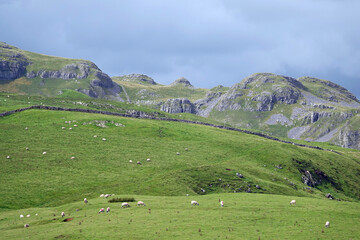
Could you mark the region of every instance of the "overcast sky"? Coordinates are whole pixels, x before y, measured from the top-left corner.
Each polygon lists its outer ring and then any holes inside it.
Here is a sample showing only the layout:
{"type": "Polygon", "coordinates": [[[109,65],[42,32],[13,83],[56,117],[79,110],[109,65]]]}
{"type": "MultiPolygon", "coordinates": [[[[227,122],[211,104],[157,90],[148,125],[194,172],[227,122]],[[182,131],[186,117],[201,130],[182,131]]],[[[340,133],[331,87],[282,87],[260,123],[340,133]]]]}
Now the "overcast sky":
{"type": "Polygon", "coordinates": [[[0,40],[23,49],[44,54],[66,57],[87,59],[93,61],[105,72],[111,76],[139,73],[147,74],[162,84],[168,84],[180,77],[187,77],[195,87],[210,88],[220,84],[230,86],[255,72],[270,72],[294,77],[309,76],[330,80],[343,86],[360,97],[360,0],[304,0],[300,1],[278,0],[141,0],[97,0],[0,0],[0,40]]]}

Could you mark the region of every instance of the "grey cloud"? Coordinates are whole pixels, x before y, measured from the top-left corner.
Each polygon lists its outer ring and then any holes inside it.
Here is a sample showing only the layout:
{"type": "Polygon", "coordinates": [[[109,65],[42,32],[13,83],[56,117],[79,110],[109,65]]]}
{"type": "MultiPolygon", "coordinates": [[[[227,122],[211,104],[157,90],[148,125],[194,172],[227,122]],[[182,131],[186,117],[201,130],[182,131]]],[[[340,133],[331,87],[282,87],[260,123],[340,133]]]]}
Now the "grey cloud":
{"type": "Polygon", "coordinates": [[[220,84],[230,86],[253,72],[271,72],[297,77],[305,75],[328,79],[346,87],[360,97],[360,40],[360,32],[356,30],[360,19],[356,9],[360,9],[360,2],[356,1],[315,0],[293,1],[278,0],[270,1],[266,0],[250,1],[218,0],[178,1],[172,0],[96,1],[74,1],[17,0],[13,1],[0,1],[0,29],[2,40],[27,50],[53,55],[93,60],[103,70],[112,76],[136,72],[148,74],[161,83],[166,84],[183,75],[191,80],[194,85],[200,87],[212,87],[220,84]]]}

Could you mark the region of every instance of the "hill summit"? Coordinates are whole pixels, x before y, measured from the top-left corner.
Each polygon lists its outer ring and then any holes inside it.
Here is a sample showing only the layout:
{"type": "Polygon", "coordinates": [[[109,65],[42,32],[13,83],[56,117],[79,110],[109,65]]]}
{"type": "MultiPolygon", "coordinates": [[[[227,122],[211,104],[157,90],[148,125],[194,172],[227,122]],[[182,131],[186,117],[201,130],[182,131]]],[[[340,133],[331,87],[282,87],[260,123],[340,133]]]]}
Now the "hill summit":
{"type": "Polygon", "coordinates": [[[185,87],[189,87],[193,88],[194,87],[190,82],[189,80],[184,77],[182,77],[174,81],[171,85],[183,85],[185,87]]]}

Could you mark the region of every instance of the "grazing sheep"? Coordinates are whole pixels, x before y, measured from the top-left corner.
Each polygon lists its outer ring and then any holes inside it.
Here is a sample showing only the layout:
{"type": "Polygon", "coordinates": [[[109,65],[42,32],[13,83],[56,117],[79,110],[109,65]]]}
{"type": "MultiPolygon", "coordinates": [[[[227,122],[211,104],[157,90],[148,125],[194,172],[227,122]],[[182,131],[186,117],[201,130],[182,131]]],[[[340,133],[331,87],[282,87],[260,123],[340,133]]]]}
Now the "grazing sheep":
{"type": "Polygon", "coordinates": [[[71,126],[69,129],[70,130],[72,130],[71,126]]]}
{"type": "Polygon", "coordinates": [[[185,151],[188,151],[188,148],[185,148],[185,151]]]}
{"type": "Polygon", "coordinates": [[[175,154],[180,155],[180,153],[178,152],[175,154]]]}
{"type": "Polygon", "coordinates": [[[75,124],[74,127],[78,127],[79,126],[75,124]]]}
{"type": "Polygon", "coordinates": [[[199,203],[198,202],[193,200],[192,202],[191,200],[191,205],[199,205],[199,203]]]}
{"type": "Polygon", "coordinates": [[[104,197],[105,198],[107,198],[112,195],[109,194],[105,194],[104,197]]]}
{"type": "Polygon", "coordinates": [[[100,197],[104,197],[104,194],[101,194],[100,197]]]}
{"type": "Polygon", "coordinates": [[[221,207],[224,207],[224,203],[225,202],[221,201],[220,202],[221,207]]]}
{"type": "Polygon", "coordinates": [[[74,160],[76,158],[73,156],[72,155],[71,160],[74,160]]]}
{"type": "Polygon", "coordinates": [[[186,194],[186,196],[189,196],[189,194],[186,194]]]}
{"type": "Polygon", "coordinates": [[[325,226],[327,229],[330,225],[330,222],[328,221],[326,221],[325,226]]]}
{"type": "Polygon", "coordinates": [[[126,202],[122,203],[122,206],[120,207],[124,208],[122,207],[126,208],[131,206],[127,203],[126,202]]]}
{"type": "Polygon", "coordinates": [[[138,163],[136,164],[141,165],[141,162],[139,161],[136,162],[138,163]]]}
{"type": "Polygon", "coordinates": [[[62,127],[62,130],[65,130],[66,128],[67,127],[62,127]]]}
{"type": "Polygon", "coordinates": [[[97,135],[92,136],[95,138],[97,138],[97,135]]]}
{"type": "Polygon", "coordinates": [[[28,147],[25,148],[28,152],[29,148],[28,147]]]}
{"type": "Polygon", "coordinates": [[[29,214],[25,217],[30,217],[32,215],[29,214]]]}
{"type": "Polygon", "coordinates": [[[24,218],[24,214],[23,216],[21,213],[20,218],[24,218]]]}
{"type": "Polygon", "coordinates": [[[8,156],[5,158],[9,159],[12,157],[8,156]]]}
{"type": "Polygon", "coordinates": [[[129,160],[129,163],[133,163],[133,161],[131,160],[129,160]]]}
{"type": "Polygon", "coordinates": [[[61,214],[62,217],[65,217],[65,213],[63,211],[61,214]]]}
{"type": "Polygon", "coordinates": [[[150,162],[152,160],[149,158],[147,158],[147,162],[150,162]]]}
{"type": "Polygon", "coordinates": [[[106,138],[102,138],[103,141],[106,141],[106,138]]]}
{"type": "Polygon", "coordinates": [[[38,216],[38,213],[36,213],[35,216],[38,216]]]}
{"type": "Polygon", "coordinates": [[[107,208],[106,212],[109,213],[110,211],[110,207],[107,207],[107,208]]]}
{"type": "Polygon", "coordinates": [[[24,224],[24,228],[28,228],[29,226],[29,224],[24,224]]]}
{"type": "Polygon", "coordinates": [[[25,127],[25,130],[28,130],[28,127],[25,127]]]}
{"type": "Polygon", "coordinates": [[[99,215],[101,213],[104,212],[104,208],[101,208],[98,212],[99,215]]]}
{"type": "Polygon", "coordinates": [[[137,206],[146,206],[144,202],[140,201],[138,201],[137,206]]]}
{"type": "Polygon", "coordinates": [[[87,204],[88,202],[87,198],[84,198],[84,203],[87,204]]]}
{"type": "Polygon", "coordinates": [[[290,205],[296,205],[296,200],[291,200],[290,203],[290,205]]]}
{"type": "Polygon", "coordinates": [[[48,153],[46,152],[41,153],[44,155],[45,155],[48,153]]]}

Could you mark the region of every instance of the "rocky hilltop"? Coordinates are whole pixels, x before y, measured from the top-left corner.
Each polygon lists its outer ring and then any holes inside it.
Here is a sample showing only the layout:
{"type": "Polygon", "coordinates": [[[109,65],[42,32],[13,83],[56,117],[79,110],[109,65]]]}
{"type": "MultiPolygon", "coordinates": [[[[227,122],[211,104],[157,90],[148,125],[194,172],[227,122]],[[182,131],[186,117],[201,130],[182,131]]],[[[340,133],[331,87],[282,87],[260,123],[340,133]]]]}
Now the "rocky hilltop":
{"type": "Polygon", "coordinates": [[[218,121],[224,122],[230,125],[243,128],[257,129],[267,134],[294,139],[300,139],[311,141],[330,142],[344,147],[360,149],[359,131],[357,125],[360,121],[358,115],[360,111],[360,102],[354,95],[340,85],[324,80],[308,77],[295,78],[269,73],[255,73],[230,87],[218,86],[200,93],[186,78],[181,78],[166,87],[138,88],[134,85],[128,86],[123,85],[127,91],[134,91],[132,102],[149,105],[169,113],[192,113],[218,121]],[[174,92],[171,96],[163,94],[168,93],[174,92]]]}
{"type": "Polygon", "coordinates": [[[12,91],[33,94],[47,95],[48,96],[56,95],[64,89],[72,89],[86,94],[92,97],[123,101],[120,95],[121,91],[121,87],[116,84],[107,74],[102,72],[95,64],[89,61],[83,60],[61,58],[38,54],[22,50],[2,42],[0,42],[0,80],[5,82],[0,86],[6,90],[8,85],[17,86],[15,89],[11,87],[12,91]]]}

